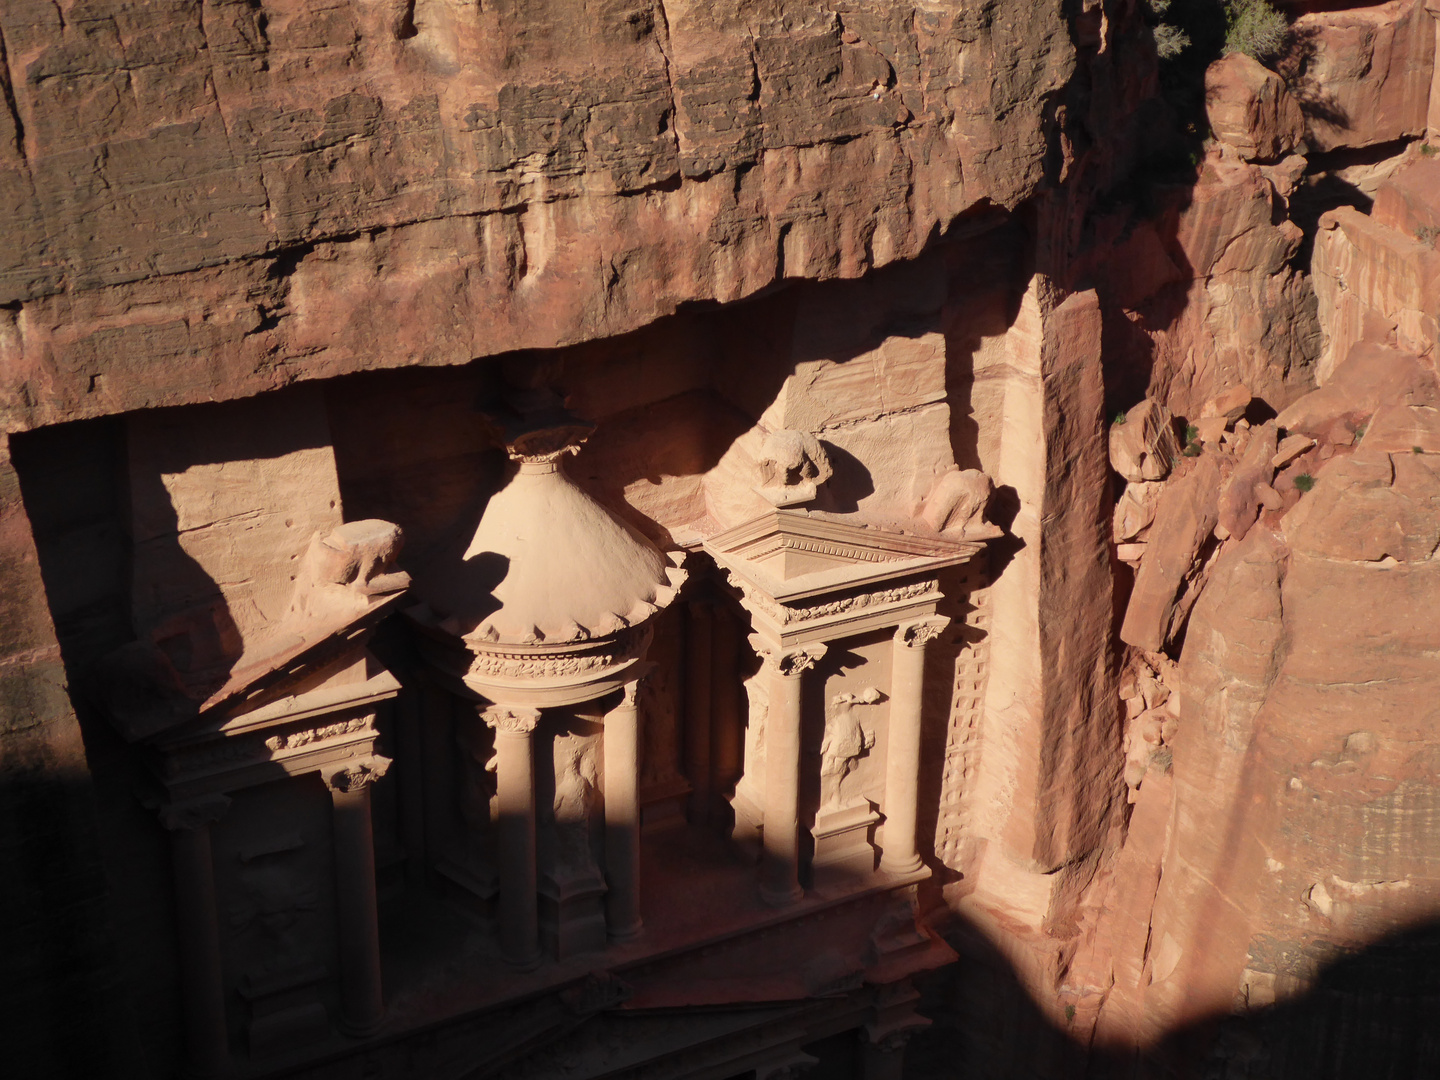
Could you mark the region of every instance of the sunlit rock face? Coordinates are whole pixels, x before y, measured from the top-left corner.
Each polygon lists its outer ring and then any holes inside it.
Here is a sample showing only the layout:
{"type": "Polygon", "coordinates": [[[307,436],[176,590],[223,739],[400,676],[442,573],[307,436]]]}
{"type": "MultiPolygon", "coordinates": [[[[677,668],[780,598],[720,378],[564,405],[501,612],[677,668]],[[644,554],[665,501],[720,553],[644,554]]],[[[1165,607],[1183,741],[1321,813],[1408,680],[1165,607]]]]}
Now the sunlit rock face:
{"type": "Polygon", "coordinates": [[[1152,26],[1179,5],[768,0],[760,3],[143,2],[11,3],[0,13],[0,597],[0,831],[11,966],[0,978],[18,1076],[857,1076],[1240,1077],[1436,1073],[1426,949],[1437,908],[1434,574],[1440,539],[1435,3],[1293,2],[1288,48],[1261,60],[1202,41],[1162,63],[1152,26]]]}
{"type": "Polygon", "coordinates": [[[10,230],[1,268],[6,409],[14,426],[269,389],[293,380],[380,367],[454,363],[519,348],[547,348],[634,330],[688,301],[733,301],[790,278],[850,278],[916,253],[967,211],[1019,205],[1054,172],[1053,102],[1078,63],[1072,32],[1057,6],[864,3],[839,10],[806,1],[722,7],[632,0],[534,5],[368,2],[317,8],[298,2],[15,6],[0,16],[8,63],[0,132],[0,172],[10,230]]]}

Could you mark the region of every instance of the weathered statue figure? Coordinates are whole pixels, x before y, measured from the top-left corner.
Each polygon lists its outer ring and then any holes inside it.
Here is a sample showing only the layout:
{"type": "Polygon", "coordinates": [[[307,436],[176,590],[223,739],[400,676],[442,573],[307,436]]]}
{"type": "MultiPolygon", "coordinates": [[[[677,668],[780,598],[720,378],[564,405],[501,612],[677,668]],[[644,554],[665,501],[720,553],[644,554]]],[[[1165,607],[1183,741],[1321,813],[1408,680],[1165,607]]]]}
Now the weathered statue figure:
{"type": "Polygon", "coordinates": [[[833,475],[833,468],[823,447],[817,438],[808,431],[778,430],[766,434],[758,463],[761,477],[761,486],[755,490],[775,506],[797,505],[814,499],[818,489],[833,475]]]}
{"type": "Polygon", "coordinates": [[[857,704],[872,704],[880,700],[880,692],[872,686],[859,693],[842,693],[833,697],[821,748],[821,810],[833,810],[842,807],[842,786],[845,779],[854,769],[858,761],[875,744],[875,732],[864,726],[853,708],[857,704]]]}
{"type": "Polygon", "coordinates": [[[592,845],[593,823],[598,802],[597,769],[587,741],[557,738],[555,759],[556,775],[553,805],[544,822],[551,837],[551,869],[557,876],[562,872],[575,876],[600,872],[592,845]]]}

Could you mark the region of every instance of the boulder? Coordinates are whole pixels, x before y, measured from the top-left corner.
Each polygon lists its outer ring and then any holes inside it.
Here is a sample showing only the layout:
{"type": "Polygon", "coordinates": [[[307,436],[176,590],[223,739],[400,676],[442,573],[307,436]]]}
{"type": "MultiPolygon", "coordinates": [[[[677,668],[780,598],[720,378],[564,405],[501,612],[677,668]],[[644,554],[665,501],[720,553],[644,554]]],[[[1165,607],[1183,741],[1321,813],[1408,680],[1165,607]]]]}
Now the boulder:
{"type": "Polygon", "coordinates": [[[1151,481],[1163,479],[1169,472],[1181,449],[1174,434],[1173,419],[1168,409],[1158,402],[1147,398],[1129,410],[1122,421],[1111,425],[1109,439],[1109,455],[1112,468],[1128,481],[1151,481]]]}
{"type": "Polygon", "coordinates": [[[1210,537],[1218,520],[1217,498],[1222,478],[1218,458],[1207,453],[1188,474],[1171,482],[1161,498],[1149,536],[1149,544],[1135,582],[1120,633],[1124,642],[1151,651],[1159,652],[1175,631],[1182,590],[1191,576],[1204,543],[1210,537]]]}
{"type": "Polygon", "coordinates": [[[1159,498],[1165,487],[1160,482],[1132,481],[1127,485],[1118,502],[1113,515],[1113,538],[1118,545],[1140,537],[1153,523],[1159,498]]]}
{"type": "Polygon", "coordinates": [[[1270,485],[1274,475],[1274,467],[1271,462],[1277,450],[1276,422],[1272,421],[1255,430],[1235,471],[1222,490],[1218,502],[1218,523],[1231,536],[1241,540],[1258,518],[1260,507],[1279,508],[1279,496],[1270,485]]]}
{"type": "Polygon", "coordinates": [[[1229,54],[1211,64],[1205,74],[1206,108],[1211,130],[1215,137],[1235,150],[1247,161],[1275,162],[1297,147],[1304,135],[1304,120],[1299,107],[1279,76],[1249,56],[1239,52],[1229,54]]]}
{"type": "Polygon", "coordinates": [[[1379,185],[1371,212],[1372,219],[1422,243],[1433,245],[1440,236],[1440,158],[1430,157],[1420,159],[1399,169],[1379,185]]]}
{"type": "Polygon", "coordinates": [[[1328,151],[1343,147],[1363,147],[1425,133],[1436,37],[1433,22],[1425,10],[1423,0],[1393,0],[1376,6],[1304,14],[1295,20],[1291,31],[1298,42],[1297,65],[1292,84],[1306,123],[1306,139],[1312,151],[1328,151]]]}
{"type": "Polygon", "coordinates": [[[1361,342],[1352,348],[1344,363],[1337,368],[1329,382],[1294,402],[1277,416],[1276,422],[1282,430],[1317,435],[1332,433],[1337,422],[1349,417],[1352,431],[1383,403],[1394,402],[1418,405],[1440,405],[1440,384],[1433,370],[1420,358],[1369,342],[1361,342]]]}
{"type": "Polygon", "coordinates": [[[1222,418],[1228,423],[1234,423],[1242,417],[1252,401],[1252,395],[1247,387],[1241,385],[1229,388],[1204,402],[1200,414],[1201,418],[1222,418]]]}
{"type": "Polygon", "coordinates": [[[1407,453],[1393,455],[1364,447],[1353,455],[1334,458],[1319,471],[1314,489],[1283,517],[1283,528],[1292,551],[1324,559],[1376,563],[1387,558],[1404,563],[1429,561],[1440,542],[1440,457],[1407,453]]]}

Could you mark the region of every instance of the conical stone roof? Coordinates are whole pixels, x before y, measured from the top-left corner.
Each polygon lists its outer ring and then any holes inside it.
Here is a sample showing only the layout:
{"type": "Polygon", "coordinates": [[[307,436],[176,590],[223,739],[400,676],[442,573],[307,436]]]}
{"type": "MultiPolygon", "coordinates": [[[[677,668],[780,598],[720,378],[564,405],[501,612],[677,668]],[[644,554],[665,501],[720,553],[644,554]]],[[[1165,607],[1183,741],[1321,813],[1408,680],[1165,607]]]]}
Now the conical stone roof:
{"type": "Polygon", "coordinates": [[[490,590],[489,611],[477,618],[459,618],[465,639],[475,644],[555,644],[600,638],[638,624],[670,602],[683,575],[660,550],[576,485],[563,471],[562,459],[579,448],[574,444],[560,450],[532,455],[511,448],[521,464],[509,483],[490,500],[463,559],[498,581],[490,590]]]}

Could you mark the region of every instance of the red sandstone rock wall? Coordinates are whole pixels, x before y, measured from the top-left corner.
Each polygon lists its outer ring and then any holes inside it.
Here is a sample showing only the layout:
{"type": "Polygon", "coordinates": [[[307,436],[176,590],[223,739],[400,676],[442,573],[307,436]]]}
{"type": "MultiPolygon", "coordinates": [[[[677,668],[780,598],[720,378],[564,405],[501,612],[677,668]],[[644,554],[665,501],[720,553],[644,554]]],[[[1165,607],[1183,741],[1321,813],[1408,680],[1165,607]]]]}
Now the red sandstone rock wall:
{"type": "MultiPolygon", "coordinates": [[[[1055,1026],[1099,1045],[1160,1039],[1174,1025],[1304,992],[1325,949],[1354,947],[1434,911],[1433,750],[1433,563],[1440,503],[1432,470],[1436,317],[1434,172],[1418,146],[1364,179],[1375,208],[1333,211],[1308,236],[1299,221],[1311,155],[1421,135],[1430,98],[1434,21],[1422,3],[1396,1],[1354,12],[1309,2],[1320,83],[1292,78],[1309,145],[1275,131],[1213,147],[1191,183],[1156,184],[1146,208],[1093,213],[1081,194],[1116,166],[1130,110],[1155,91],[1153,56],[1125,21],[1130,5],[1086,3],[1067,21],[1059,4],[752,4],[721,14],[700,3],[500,4],[97,3],[8,3],[0,12],[0,187],[9,216],[0,261],[0,391],[6,432],[149,407],[228,398],[370,368],[456,364],[513,350],[573,345],[645,327],[689,301],[738,301],[787,278],[856,278],[1014,210],[1029,234],[995,233],[1078,293],[1048,310],[1052,386],[1033,414],[1039,482],[1026,604],[1038,673],[1036,708],[965,751],[986,803],[962,820],[992,845],[965,865],[976,915],[1055,1026]],[[1203,421],[1209,400],[1239,385],[1274,409],[1309,408],[1315,445],[1278,467],[1279,431],[1213,429],[1150,500],[1137,561],[1174,559],[1176,581],[1160,596],[1103,556],[1097,453],[1102,391],[1135,383],[1184,421],[1203,421]],[[1420,358],[1408,377],[1360,372],[1340,404],[1304,396],[1317,378],[1335,388],[1357,342],[1420,358]],[[1105,666],[1111,587],[1160,628],[1105,666]],[[1347,102],[1343,125],[1317,106],[1317,87],[1347,102]],[[1135,804],[1121,825],[1122,768],[1135,804]]],[[[73,542],[104,528],[88,491],[68,492],[56,521],[28,516],[9,460],[0,464],[4,847],[26,869],[14,919],[26,971],[67,973],[44,991],[75,1012],[112,1017],[105,899],[84,762],[53,631],[31,534],[73,542]]],[[[458,476],[480,451],[437,426],[405,462],[436,499],[366,455],[381,397],[349,396],[350,495],[410,506],[420,522],[469,496],[458,476]]],[[[1014,316],[1012,251],[992,263],[1003,284],[964,279],[945,298],[958,385],[984,402],[966,319],[995,343],[996,367],[1042,358],[1041,334],[1014,316]]],[[[27,483],[68,485],[96,468],[49,458],[39,440],[27,483]]],[[[736,309],[724,332],[771,347],[789,324],[736,309]]],[[[93,629],[112,589],[98,567],[67,609],[93,629]]],[[[651,366],[685,392],[689,376],[654,358],[703,343],[652,327],[651,366]]],[[[596,380],[588,390],[616,416],[641,407],[596,380]]],[[[31,1025],[34,1060],[65,1042],[65,1031],[31,1025]]],[[[564,359],[595,370],[633,338],[564,359]]],[[[113,1031],[110,1062],[134,1055],[125,1031],[113,1031]]],[[[435,409],[454,405],[453,389],[435,384],[435,409]]]]}
{"type": "Polygon", "coordinates": [[[733,8],[642,0],[455,6],[442,3],[175,2],[59,4],[27,0],[0,11],[0,186],[9,220],[0,273],[1,399],[9,429],[141,407],[248,394],[292,381],[378,367],[454,363],[519,348],[555,346],[630,330],[693,300],[736,300],[784,278],[852,277],[918,251],[968,209],[1017,206],[1045,180],[1055,98],[1075,70],[1076,50],[1059,4],[824,4],[764,2],[733,8]]]}

